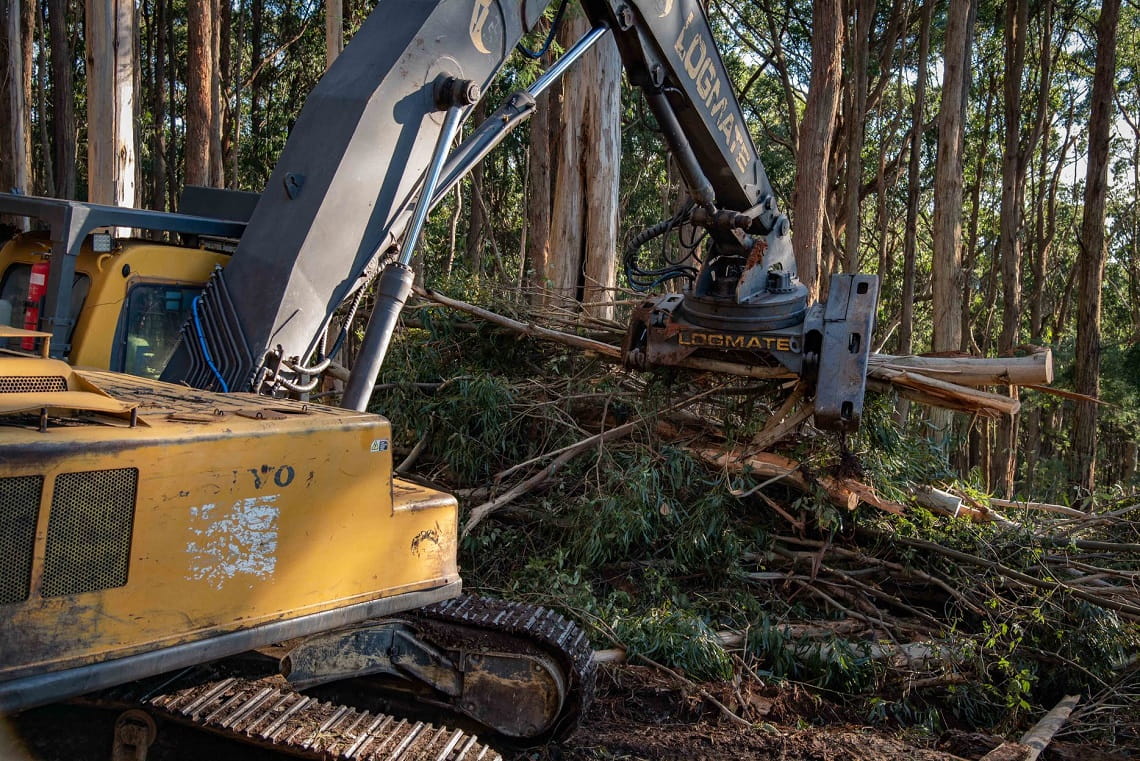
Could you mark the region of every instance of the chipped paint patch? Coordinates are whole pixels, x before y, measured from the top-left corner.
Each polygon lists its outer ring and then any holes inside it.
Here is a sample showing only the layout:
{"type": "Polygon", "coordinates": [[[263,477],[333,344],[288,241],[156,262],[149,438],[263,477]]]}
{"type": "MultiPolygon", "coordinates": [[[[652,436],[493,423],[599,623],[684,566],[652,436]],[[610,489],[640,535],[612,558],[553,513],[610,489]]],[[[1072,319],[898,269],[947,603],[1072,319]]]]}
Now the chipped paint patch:
{"type": "Polygon", "coordinates": [[[421,555],[421,548],[425,543],[430,542],[434,550],[438,550],[440,542],[440,533],[438,529],[432,530],[425,530],[418,533],[412,540],[410,549],[412,554],[418,557],[421,555]]]}
{"type": "Polygon", "coordinates": [[[186,578],[192,581],[204,581],[220,591],[228,581],[238,578],[269,579],[275,572],[279,509],[275,503],[280,495],[272,494],[237,500],[228,509],[212,503],[190,508],[189,530],[193,538],[188,542],[186,550],[189,556],[189,572],[186,578]]]}

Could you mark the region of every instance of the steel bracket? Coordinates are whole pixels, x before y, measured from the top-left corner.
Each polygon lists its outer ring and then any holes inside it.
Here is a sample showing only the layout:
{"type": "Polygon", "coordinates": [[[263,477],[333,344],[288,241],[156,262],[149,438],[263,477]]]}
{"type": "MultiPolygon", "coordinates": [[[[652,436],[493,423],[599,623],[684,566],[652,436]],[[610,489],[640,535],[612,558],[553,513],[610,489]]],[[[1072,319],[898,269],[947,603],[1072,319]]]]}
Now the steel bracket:
{"type": "Polygon", "coordinates": [[[878,298],[878,277],[874,275],[841,275],[831,276],[829,294],[824,313],[822,339],[819,355],[819,368],[815,394],[815,422],[818,427],[831,430],[851,432],[858,428],[863,408],[871,337],[878,298]]]}

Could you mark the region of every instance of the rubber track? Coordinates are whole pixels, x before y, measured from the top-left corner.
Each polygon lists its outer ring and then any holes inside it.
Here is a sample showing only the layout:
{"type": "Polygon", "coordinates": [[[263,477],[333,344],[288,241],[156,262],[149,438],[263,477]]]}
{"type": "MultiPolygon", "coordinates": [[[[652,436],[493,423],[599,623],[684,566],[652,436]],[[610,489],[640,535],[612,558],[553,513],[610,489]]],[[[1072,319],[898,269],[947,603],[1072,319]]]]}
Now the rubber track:
{"type": "Polygon", "coordinates": [[[252,680],[233,677],[200,684],[153,697],[135,691],[143,689],[140,683],[103,693],[96,698],[95,703],[139,707],[160,716],[241,741],[271,748],[282,753],[313,759],[348,759],[360,761],[502,761],[501,755],[464,732],[317,700],[294,691],[275,678],[252,680]]]}
{"type": "Polygon", "coordinates": [[[596,664],[593,659],[593,650],[583,629],[574,622],[547,608],[530,604],[464,595],[415,610],[411,615],[449,623],[455,623],[500,634],[508,634],[528,640],[553,656],[567,672],[567,696],[554,728],[538,740],[561,740],[573,733],[594,698],[596,664]]]}

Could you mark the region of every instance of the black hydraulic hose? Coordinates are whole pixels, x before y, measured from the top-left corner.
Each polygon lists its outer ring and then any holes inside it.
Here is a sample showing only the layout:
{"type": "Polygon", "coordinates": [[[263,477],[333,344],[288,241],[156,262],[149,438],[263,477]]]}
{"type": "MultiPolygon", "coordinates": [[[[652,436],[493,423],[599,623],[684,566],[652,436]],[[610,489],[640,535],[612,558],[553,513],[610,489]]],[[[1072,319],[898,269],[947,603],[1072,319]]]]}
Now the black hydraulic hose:
{"type": "Polygon", "coordinates": [[[640,292],[648,291],[672,279],[682,278],[693,280],[697,275],[696,268],[678,263],[670,262],[668,266],[657,269],[643,269],[638,263],[638,251],[647,243],[683,225],[689,217],[695,204],[690,200],[674,217],[657,223],[645,229],[633,237],[623,253],[623,264],[625,273],[631,288],[640,292]]]}
{"type": "Polygon", "coordinates": [[[364,284],[358,289],[348,312],[331,350],[325,355],[330,358],[335,357],[340,350],[347,337],[349,331],[367,288],[367,284],[364,284]]]}
{"type": "Polygon", "coordinates": [[[516,49],[525,56],[531,59],[539,59],[548,51],[556,36],[562,22],[569,0],[562,0],[562,1],[556,12],[548,35],[540,49],[536,51],[529,50],[521,41],[516,44],[516,49]]]}

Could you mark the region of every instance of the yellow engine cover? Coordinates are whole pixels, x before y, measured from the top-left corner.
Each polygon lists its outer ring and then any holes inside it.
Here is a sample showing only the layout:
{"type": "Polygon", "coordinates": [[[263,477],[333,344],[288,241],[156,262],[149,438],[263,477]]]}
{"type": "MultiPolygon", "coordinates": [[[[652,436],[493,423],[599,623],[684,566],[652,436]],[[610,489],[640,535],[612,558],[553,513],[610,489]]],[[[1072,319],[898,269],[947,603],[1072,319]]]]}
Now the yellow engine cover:
{"type": "Polygon", "coordinates": [[[49,360],[0,357],[0,392],[43,393],[47,429],[40,432],[41,415],[25,412],[0,417],[0,689],[5,681],[110,661],[283,622],[303,621],[307,631],[345,623],[346,618],[321,618],[329,610],[376,611],[366,603],[388,599],[399,609],[457,594],[456,501],[450,496],[393,479],[389,422],[375,415],[245,394],[215,394],[118,374],[84,371],[80,380],[122,402],[138,405],[135,426],[127,416],[59,409],[51,396],[78,384],[64,377],[49,384],[25,371],[29,362],[67,367],[49,360]]]}

